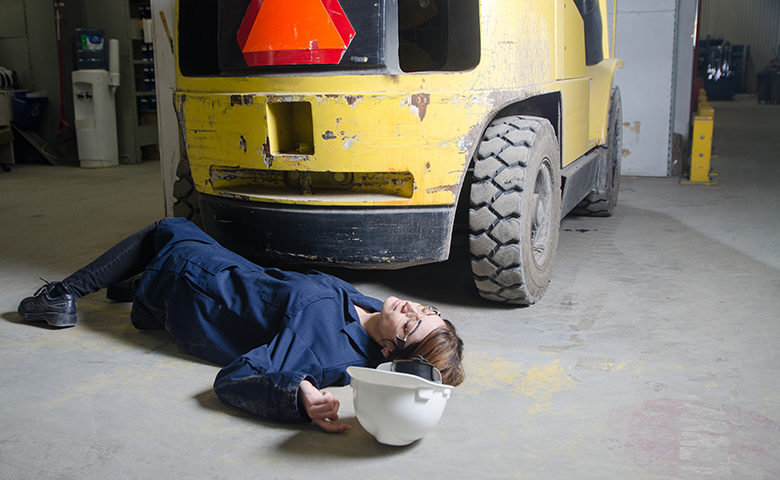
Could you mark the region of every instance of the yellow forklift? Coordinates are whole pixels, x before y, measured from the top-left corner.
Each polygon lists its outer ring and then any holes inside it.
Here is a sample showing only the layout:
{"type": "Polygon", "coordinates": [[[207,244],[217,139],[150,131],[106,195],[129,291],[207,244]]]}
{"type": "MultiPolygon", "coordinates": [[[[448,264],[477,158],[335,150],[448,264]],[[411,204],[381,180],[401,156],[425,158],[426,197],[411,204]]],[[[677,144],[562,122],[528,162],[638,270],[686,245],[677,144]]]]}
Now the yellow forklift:
{"type": "Polygon", "coordinates": [[[485,299],[527,305],[539,301],[550,282],[562,217],[569,213],[611,216],[617,201],[621,151],[621,99],[612,78],[623,62],[611,56],[605,0],[258,0],[177,0],[175,103],[184,153],[176,176],[174,214],[202,221],[202,227],[224,245],[256,261],[302,262],[360,268],[399,268],[448,259],[459,198],[468,204],[469,249],[475,286],[485,299]]]}

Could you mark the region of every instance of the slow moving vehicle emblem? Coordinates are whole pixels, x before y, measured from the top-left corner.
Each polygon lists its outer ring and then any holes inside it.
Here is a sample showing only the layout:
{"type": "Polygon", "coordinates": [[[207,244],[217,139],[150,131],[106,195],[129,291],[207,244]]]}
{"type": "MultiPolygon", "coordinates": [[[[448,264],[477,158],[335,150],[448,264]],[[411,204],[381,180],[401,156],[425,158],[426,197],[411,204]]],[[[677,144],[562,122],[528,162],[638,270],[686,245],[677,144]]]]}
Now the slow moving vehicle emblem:
{"type": "Polygon", "coordinates": [[[341,6],[337,0],[296,0],[294,7],[289,0],[251,0],[237,33],[237,39],[247,66],[293,65],[314,64],[338,64],[355,36],[355,31],[341,6]]]}

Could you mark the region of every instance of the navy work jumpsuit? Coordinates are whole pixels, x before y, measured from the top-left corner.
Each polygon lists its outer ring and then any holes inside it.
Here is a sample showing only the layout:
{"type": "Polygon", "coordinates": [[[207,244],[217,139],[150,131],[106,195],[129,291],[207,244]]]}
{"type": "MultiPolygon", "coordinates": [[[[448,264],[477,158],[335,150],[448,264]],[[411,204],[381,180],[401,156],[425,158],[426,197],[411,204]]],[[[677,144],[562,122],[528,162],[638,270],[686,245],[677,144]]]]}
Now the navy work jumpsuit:
{"type": "Polygon", "coordinates": [[[363,295],[347,282],[320,272],[302,274],[261,267],[228,250],[188,221],[176,218],[162,220],[154,233],[155,256],[146,268],[134,300],[131,318],[137,328],[164,328],[183,350],[202,359],[224,366],[217,375],[214,385],[215,392],[222,401],[268,419],[289,422],[303,422],[309,420],[303,409],[298,409],[297,394],[301,381],[307,379],[319,388],[349,383],[346,367],[353,365],[374,367],[382,361],[381,350],[359,323],[355,304],[369,311],[379,311],[382,304],[380,300],[363,295]]]}

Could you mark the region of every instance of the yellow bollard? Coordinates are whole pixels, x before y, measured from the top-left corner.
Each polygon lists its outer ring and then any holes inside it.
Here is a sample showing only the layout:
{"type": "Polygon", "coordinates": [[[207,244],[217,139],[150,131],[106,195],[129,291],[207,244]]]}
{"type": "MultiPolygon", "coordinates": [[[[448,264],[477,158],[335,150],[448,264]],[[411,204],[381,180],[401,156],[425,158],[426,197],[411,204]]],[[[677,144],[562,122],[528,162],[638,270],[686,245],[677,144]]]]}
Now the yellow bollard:
{"type": "Polygon", "coordinates": [[[700,104],[698,110],[697,115],[702,116],[709,117],[714,119],[714,108],[712,107],[708,104],[704,103],[705,104],[700,104]]]}
{"type": "Polygon", "coordinates": [[[707,105],[708,101],[707,95],[705,90],[704,89],[700,89],[698,94],[697,101],[698,106],[705,105],[707,105]]]}
{"type": "Polygon", "coordinates": [[[699,110],[711,114],[707,115],[698,115],[694,117],[693,126],[693,132],[691,152],[691,161],[690,174],[688,179],[680,182],[684,184],[717,185],[716,174],[711,171],[711,161],[712,139],[714,123],[714,110],[708,106],[699,110]]]}
{"type": "Polygon", "coordinates": [[[714,124],[714,109],[708,102],[706,90],[701,87],[698,92],[697,103],[697,113],[693,120],[693,124],[690,173],[688,179],[681,179],[681,184],[717,185],[717,173],[711,171],[712,145],[714,124]]]}

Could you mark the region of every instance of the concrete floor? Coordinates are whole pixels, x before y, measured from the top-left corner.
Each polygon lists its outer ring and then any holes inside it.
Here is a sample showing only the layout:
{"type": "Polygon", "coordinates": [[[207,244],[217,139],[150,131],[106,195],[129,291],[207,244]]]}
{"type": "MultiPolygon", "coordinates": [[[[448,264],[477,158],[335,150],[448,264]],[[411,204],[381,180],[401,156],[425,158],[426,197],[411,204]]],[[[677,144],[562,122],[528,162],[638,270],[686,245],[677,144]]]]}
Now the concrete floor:
{"type": "Polygon", "coordinates": [[[102,292],[84,298],[79,305],[79,326],[59,331],[22,323],[16,312],[18,301],[41,285],[38,277],[60,279],[123,237],[162,215],[162,190],[157,163],[93,170],[27,164],[0,175],[0,409],[0,479],[207,478],[302,478],[314,475],[332,478],[733,479],[780,479],[780,353],[780,217],[779,106],[757,105],[754,97],[740,97],[734,102],[716,102],[715,168],[720,172],[720,187],[681,186],[676,178],[622,178],[619,211],[611,218],[567,218],[563,220],[556,271],[548,294],[531,308],[502,307],[482,301],[473,293],[466,261],[459,253],[448,263],[395,272],[343,272],[364,292],[379,297],[395,293],[435,304],[455,320],[466,343],[467,382],[457,388],[437,429],[417,443],[403,449],[378,445],[354,419],[349,387],[333,389],[342,400],[342,416],[354,427],[345,434],[329,436],[312,427],[295,427],[263,422],[221,405],[210,388],[218,368],[180,354],[163,332],[138,332],[128,323],[129,305],[108,303],[102,292]]]}

